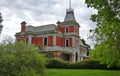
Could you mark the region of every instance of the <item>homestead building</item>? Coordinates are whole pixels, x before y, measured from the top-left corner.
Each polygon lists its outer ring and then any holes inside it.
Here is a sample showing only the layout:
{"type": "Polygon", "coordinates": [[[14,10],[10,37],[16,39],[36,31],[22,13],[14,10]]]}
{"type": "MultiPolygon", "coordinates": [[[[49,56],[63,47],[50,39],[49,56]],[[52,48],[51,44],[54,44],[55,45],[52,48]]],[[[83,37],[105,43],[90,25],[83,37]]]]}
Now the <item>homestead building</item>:
{"type": "Polygon", "coordinates": [[[50,53],[53,57],[53,58],[62,60],[67,61],[76,62],[83,61],[85,57],[89,57],[87,55],[88,50],[85,48],[87,48],[86,45],[84,45],[80,39],[79,29],[80,27],[78,23],[76,22],[74,14],[74,10],[73,10],[70,5],[69,9],[66,10],[66,15],[63,22],[58,21],[57,24],[50,24],[38,26],[26,25],[26,23],[24,20],[21,24],[21,31],[17,33],[16,33],[15,37],[16,35],[16,41],[22,41],[26,43],[33,44],[37,46],[41,46],[44,48],[40,51],[45,52],[50,52],[50,53]]]}

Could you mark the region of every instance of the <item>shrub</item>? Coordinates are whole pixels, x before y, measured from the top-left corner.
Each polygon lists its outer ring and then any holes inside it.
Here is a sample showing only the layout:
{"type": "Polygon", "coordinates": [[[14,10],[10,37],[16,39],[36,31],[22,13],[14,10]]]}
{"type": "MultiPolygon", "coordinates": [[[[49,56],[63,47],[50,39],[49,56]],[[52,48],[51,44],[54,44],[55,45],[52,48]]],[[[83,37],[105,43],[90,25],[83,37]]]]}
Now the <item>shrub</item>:
{"type": "Polygon", "coordinates": [[[36,74],[37,76],[37,74],[41,75],[45,73],[44,72],[46,60],[44,56],[44,55],[39,53],[37,48],[34,46],[27,44],[23,44],[25,43],[17,42],[19,43],[12,44],[0,45],[0,75],[3,76],[34,76],[36,74]]]}
{"type": "Polygon", "coordinates": [[[55,59],[49,59],[49,60],[46,66],[48,68],[54,68],[65,69],[69,69],[71,65],[69,62],[59,60],[55,59]]]}
{"type": "Polygon", "coordinates": [[[105,64],[100,64],[100,62],[98,61],[91,60],[87,61],[84,61],[73,64],[75,69],[106,69],[107,68],[105,64]]]}
{"type": "Polygon", "coordinates": [[[92,60],[87,61],[83,61],[76,63],[72,63],[64,61],[53,59],[49,59],[49,60],[46,66],[47,68],[51,68],[64,69],[105,69],[103,70],[107,69],[114,70],[118,70],[119,68],[115,66],[113,67],[107,68],[107,65],[106,64],[102,64],[98,61],[92,60]]]}

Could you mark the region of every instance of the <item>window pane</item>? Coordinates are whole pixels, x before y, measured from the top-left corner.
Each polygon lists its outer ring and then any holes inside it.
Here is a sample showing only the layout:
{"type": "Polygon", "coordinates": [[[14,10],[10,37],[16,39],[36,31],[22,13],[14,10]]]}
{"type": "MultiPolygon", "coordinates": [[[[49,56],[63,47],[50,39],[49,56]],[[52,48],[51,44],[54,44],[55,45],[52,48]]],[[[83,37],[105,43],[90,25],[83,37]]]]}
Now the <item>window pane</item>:
{"type": "Polygon", "coordinates": [[[47,38],[45,36],[44,41],[44,45],[47,45],[47,38]]]}
{"type": "Polygon", "coordinates": [[[66,47],[70,46],[69,45],[69,43],[67,39],[66,41],[66,47]]]}
{"type": "Polygon", "coordinates": [[[66,27],[66,33],[70,32],[69,31],[68,27],[67,29],[66,27]]]}

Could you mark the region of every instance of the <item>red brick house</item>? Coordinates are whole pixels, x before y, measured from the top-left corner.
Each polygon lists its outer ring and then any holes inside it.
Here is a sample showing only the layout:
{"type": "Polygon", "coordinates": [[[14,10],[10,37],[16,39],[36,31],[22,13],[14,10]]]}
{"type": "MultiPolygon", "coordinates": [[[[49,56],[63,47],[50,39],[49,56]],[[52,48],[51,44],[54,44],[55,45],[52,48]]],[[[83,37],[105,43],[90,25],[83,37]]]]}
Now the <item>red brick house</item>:
{"type": "Polygon", "coordinates": [[[35,27],[30,25],[26,25],[26,23],[24,20],[21,24],[21,31],[17,33],[16,33],[15,37],[16,35],[16,41],[22,41],[30,44],[34,44],[38,46],[42,46],[45,48],[41,51],[46,52],[51,52],[51,54],[52,54],[54,58],[63,60],[67,61],[76,62],[81,61],[81,57],[80,46],[79,42],[80,44],[79,28],[80,27],[78,23],[76,21],[74,15],[74,10],[71,8],[70,8],[66,10],[66,14],[65,18],[63,22],[58,21],[57,24],[58,25],[54,24],[43,25],[35,27]]]}

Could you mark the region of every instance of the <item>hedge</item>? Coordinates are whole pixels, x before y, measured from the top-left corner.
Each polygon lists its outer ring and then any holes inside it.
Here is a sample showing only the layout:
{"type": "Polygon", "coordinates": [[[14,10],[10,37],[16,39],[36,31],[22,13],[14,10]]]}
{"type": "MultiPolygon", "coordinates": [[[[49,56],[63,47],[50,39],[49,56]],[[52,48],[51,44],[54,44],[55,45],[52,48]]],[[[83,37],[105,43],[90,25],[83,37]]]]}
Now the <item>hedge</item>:
{"type": "Polygon", "coordinates": [[[108,68],[107,68],[106,64],[102,64],[98,61],[92,60],[86,61],[82,61],[77,63],[73,63],[65,61],[58,60],[54,59],[49,59],[46,66],[47,68],[51,68],[62,69],[98,69],[111,70],[119,70],[120,68],[116,67],[116,66],[108,68]]]}

